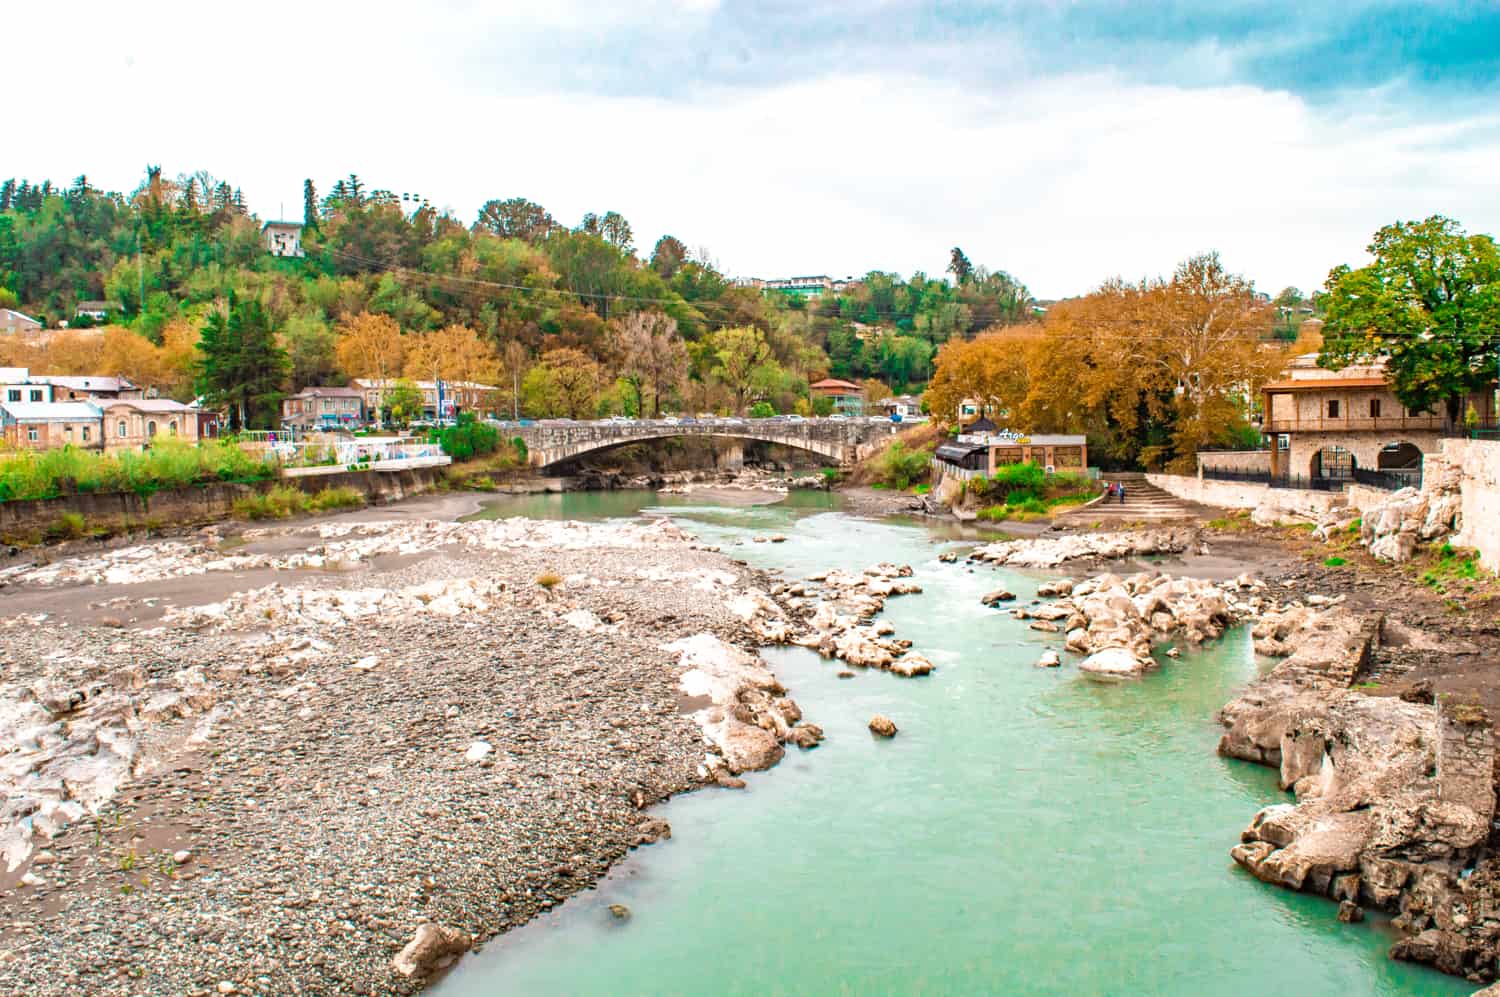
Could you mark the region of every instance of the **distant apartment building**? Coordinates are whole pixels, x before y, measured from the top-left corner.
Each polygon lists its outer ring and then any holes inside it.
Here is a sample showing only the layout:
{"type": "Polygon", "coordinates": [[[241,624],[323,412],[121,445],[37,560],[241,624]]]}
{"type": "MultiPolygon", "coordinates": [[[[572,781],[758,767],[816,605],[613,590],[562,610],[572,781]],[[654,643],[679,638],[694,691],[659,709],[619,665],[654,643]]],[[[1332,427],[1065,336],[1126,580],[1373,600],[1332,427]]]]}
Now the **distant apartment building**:
{"type": "Polygon", "coordinates": [[[268,221],[263,226],[261,235],[267,252],[279,257],[303,257],[304,253],[300,240],[303,227],[301,223],[286,221],[268,221]]]}
{"type": "MultiPolygon", "coordinates": [[[[476,382],[416,380],[410,382],[422,397],[422,419],[451,418],[462,412],[480,415],[488,413],[497,387],[476,382]]],[[[387,407],[386,399],[399,382],[393,379],[357,379],[353,383],[363,394],[366,413],[370,422],[383,420],[387,407]]]]}
{"type": "Polygon", "coordinates": [[[861,282],[851,276],[836,280],[826,275],[817,275],[787,278],[767,279],[750,277],[736,278],[733,282],[735,286],[767,291],[775,291],[790,295],[809,298],[819,297],[826,293],[842,293],[856,286],[861,282]]]}
{"type": "Polygon", "coordinates": [[[0,334],[7,335],[24,335],[40,331],[43,324],[38,320],[17,310],[6,308],[0,308],[0,334]]]}
{"type": "Polygon", "coordinates": [[[53,388],[44,378],[33,377],[28,368],[0,367],[0,402],[19,403],[49,403],[54,401],[53,388]]]}
{"type": "Polygon", "coordinates": [[[352,427],[365,422],[364,392],[359,387],[331,387],[309,386],[295,394],[284,398],[282,404],[282,422],[284,426],[294,426],[301,428],[352,427]]]}
{"type": "Polygon", "coordinates": [[[60,448],[68,445],[86,448],[102,447],[101,410],[90,402],[49,402],[3,401],[0,405],[0,436],[7,447],[22,450],[40,450],[60,448]]]}

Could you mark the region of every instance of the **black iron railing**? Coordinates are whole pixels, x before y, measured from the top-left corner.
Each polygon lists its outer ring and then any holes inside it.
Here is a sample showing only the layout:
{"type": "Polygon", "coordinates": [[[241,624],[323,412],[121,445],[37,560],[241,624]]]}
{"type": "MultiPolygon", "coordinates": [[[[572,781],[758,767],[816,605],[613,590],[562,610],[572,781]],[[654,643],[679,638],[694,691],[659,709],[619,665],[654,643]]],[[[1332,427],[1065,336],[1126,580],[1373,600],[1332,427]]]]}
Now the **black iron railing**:
{"type": "Polygon", "coordinates": [[[1407,469],[1383,469],[1373,470],[1362,468],[1353,468],[1353,480],[1362,485],[1394,491],[1407,487],[1421,488],[1422,472],[1419,467],[1407,469]]]}
{"type": "Polygon", "coordinates": [[[1275,488],[1327,491],[1341,491],[1351,478],[1325,477],[1307,477],[1292,475],[1273,476],[1268,470],[1242,470],[1204,467],[1202,471],[1202,477],[1207,480],[1227,481],[1260,484],[1275,488]]]}

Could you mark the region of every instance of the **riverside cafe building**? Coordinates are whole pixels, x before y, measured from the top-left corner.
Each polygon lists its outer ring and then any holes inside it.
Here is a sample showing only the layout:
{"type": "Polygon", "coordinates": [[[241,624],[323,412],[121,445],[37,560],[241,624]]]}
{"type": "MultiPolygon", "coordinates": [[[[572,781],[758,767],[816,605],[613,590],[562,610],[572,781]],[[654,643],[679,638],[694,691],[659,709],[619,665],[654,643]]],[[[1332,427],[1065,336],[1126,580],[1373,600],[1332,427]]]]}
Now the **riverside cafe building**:
{"type": "Polygon", "coordinates": [[[987,418],[982,417],[961,430],[955,441],[939,445],[934,455],[945,474],[963,478],[994,475],[998,467],[1034,461],[1048,473],[1087,473],[1087,444],[1085,435],[1059,434],[1037,435],[1000,429],[987,418]]]}

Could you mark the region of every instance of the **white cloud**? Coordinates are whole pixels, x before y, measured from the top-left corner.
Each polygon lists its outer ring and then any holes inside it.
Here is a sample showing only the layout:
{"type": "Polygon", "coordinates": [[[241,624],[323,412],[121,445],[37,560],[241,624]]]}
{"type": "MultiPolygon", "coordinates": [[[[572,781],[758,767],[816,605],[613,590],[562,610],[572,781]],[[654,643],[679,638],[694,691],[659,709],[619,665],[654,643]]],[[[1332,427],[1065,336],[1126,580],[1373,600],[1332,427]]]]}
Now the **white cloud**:
{"type": "MultiPolygon", "coordinates": [[[[231,37],[170,11],[143,30],[135,15],[112,3],[80,15],[65,72],[47,45],[21,46],[10,78],[33,80],[32,99],[10,118],[4,167],[8,174],[65,181],[84,171],[99,185],[129,190],[150,162],[172,173],[204,168],[239,185],[262,217],[298,213],[304,176],[325,187],[352,169],[374,186],[422,193],[468,221],[485,198],[523,195],[539,201],[567,222],[588,211],[619,210],[631,220],[643,250],[665,231],[709,248],[737,274],[860,273],[873,268],[941,273],[955,244],[976,262],[1012,271],[1043,297],[1078,293],[1110,275],[1162,274],[1191,252],[1212,248],[1271,292],[1287,283],[1315,288],[1334,264],[1355,260],[1377,226],[1393,220],[1447,212],[1474,230],[1500,231],[1500,196],[1491,171],[1500,154],[1495,118],[1459,124],[1407,124],[1379,110],[1317,109],[1289,94],[1242,87],[1184,89],[1131,83],[1109,74],[1053,76],[984,92],[900,73],[841,75],[763,89],[686,91],[673,100],[519,92],[497,81],[524,73],[524,66],[477,67],[456,55],[471,32],[496,29],[497,19],[476,3],[423,10],[387,3],[366,4],[356,14],[274,0],[231,37]]],[[[658,0],[656,17],[711,15],[711,1],[658,0]]],[[[598,8],[578,3],[555,5],[548,17],[584,23],[598,8]]],[[[44,31],[40,15],[20,11],[16,37],[44,31]]]]}

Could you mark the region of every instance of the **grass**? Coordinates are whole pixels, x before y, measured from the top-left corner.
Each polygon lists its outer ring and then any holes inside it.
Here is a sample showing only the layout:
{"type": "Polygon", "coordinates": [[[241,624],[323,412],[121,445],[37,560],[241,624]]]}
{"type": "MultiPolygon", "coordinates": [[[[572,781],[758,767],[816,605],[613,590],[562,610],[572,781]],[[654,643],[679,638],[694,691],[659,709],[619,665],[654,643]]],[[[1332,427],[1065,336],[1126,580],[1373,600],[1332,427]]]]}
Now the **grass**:
{"type": "Polygon", "coordinates": [[[535,580],[538,585],[550,593],[554,588],[562,583],[562,577],[554,572],[549,571],[539,575],[535,580]]]}
{"type": "Polygon", "coordinates": [[[0,502],[51,498],[68,494],[102,492],[131,492],[145,496],[160,490],[216,481],[259,481],[276,475],[277,465],[246,453],[231,439],[208,441],[198,444],[165,438],[144,452],[124,451],[112,454],[69,447],[46,451],[17,453],[0,458],[0,502]]]}
{"type": "Polygon", "coordinates": [[[75,511],[62,514],[47,527],[46,539],[56,541],[81,538],[91,532],[84,517],[75,511]]]}
{"type": "Polygon", "coordinates": [[[267,491],[237,499],[233,504],[234,515],[239,518],[254,520],[283,519],[297,514],[326,512],[338,509],[362,507],[366,501],[364,493],[351,487],[328,488],[311,495],[295,487],[278,484],[267,491]]]}
{"type": "Polygon", "coordinates": [[[1252,528],[1251,515],[1248,510],[1238,510],[1220,518],[1209,520],[1207,526],[1216,530],[1228,532],[1242,532],[1252,528]]]}
{"type": "Polygon", "coordinates": [[[980,509],[976,514],[978,518],[989,521],[1030,521],[1045,518],[1064,508],[1081,505],[1095,499],[1100,493],[1100,485],[1083,474],[1048,474],[1034,461],[998,468],[995,476],[972,479],[965,484],[968,492],[981,498],[1004,495],[1004,501],[980,509]]]}
{"type": "Polygon", "coordinates": [[[1323,561],[1325,567],[1341,567],[1348,563],[1344,558],[1337,556],[1330,556],[1323,561]]]}

